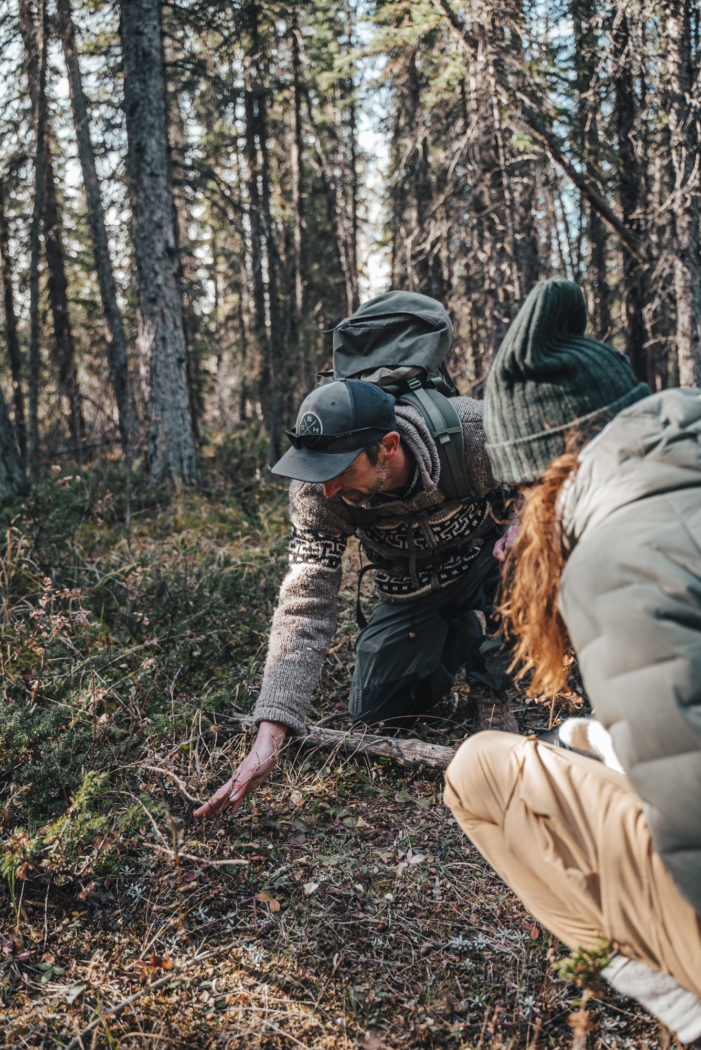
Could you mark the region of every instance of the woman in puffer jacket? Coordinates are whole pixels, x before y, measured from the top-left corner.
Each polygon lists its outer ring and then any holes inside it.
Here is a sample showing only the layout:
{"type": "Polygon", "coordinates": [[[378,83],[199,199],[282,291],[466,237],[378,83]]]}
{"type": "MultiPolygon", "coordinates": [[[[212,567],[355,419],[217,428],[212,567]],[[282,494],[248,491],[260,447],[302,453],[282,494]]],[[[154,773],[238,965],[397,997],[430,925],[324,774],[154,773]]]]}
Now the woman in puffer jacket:
{"type": "Polygon", "coordinates": [[[447,771],[445,799],[464,831],[538,920],[572,949],[611,946],[610,958],[602,973],[617,990],[635,997],[688,1044],[701,1035],[701,390],[677,389],[654,394],[637,381],[625,357],[607,345],[585,337],[586,309],[580,288],[556,278],[536,285],[510,326],[488,378],[485,401],[487,450],[496,479],[520,487],[523,500],[518,537],[506,560],[503,611],[522,673],[531,672],[530,695],[554,695],[565,686],[572,651],[576,657],[600,735],[606,738],[617,758],[608,765],[575,751],[504,733],[478,733],[462,746],[447,771]]]}

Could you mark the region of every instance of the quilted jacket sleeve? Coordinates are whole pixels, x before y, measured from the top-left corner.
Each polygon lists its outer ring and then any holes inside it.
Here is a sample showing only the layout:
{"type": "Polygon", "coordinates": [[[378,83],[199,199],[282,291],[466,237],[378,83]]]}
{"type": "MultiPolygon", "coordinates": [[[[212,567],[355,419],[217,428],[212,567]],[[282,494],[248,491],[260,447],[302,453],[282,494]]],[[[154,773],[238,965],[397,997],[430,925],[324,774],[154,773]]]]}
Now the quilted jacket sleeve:
{"type": "Polygon", "coordinates": [[[614,747],[635,790],[642,799],[656,848],[689,903],[701,914],[701,501],[696,487],[633,502],[584,535],[570,557],[561,580],[560,608],[577,655],[585,687],[597,716],[611,733],[614,747]]]}

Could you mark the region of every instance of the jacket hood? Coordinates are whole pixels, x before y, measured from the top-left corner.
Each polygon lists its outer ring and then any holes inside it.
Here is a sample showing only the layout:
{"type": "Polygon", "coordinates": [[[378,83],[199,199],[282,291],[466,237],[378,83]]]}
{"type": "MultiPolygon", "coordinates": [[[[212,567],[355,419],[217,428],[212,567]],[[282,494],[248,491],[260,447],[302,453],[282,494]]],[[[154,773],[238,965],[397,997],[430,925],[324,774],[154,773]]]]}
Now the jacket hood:
{"type": "Polygon", "coordinates": [[[577,472],[563,490],[561,502],[561,525],[564,548],[569,552],[589,529],[635,501],[681,489],[701,486],[701,456],[699,452],[701,433],[701,390],[693,388],[677,388],[654,394],[621,411],[582,451],[577,472]]]}
{"type": "Polygon", "coordinates": [[[401,404],[396,404],[395,409],[398,430],[402,439],[406,444],[415,460],[421,477],[422,489],[427,490],[435,489],[438,485],[440,473],[440,461],[435,442],[421,413],[413,406],[401,404]]]}

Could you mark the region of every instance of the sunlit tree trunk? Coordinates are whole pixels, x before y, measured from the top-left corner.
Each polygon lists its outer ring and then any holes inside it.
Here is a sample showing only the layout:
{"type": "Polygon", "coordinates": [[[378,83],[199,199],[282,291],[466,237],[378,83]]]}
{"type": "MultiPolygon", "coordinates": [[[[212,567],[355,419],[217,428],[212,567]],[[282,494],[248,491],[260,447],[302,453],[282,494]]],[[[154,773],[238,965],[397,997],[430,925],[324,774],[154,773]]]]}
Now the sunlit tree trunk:
{"type": "Polygon", "coordinates": [[[166,75],[166,91],[170,148],[173,172],[173,186],[175,210],[175,232],[177,244],[183,308],[183,323],[187,353],[189,387],[191,411],[195,436],[199,437],[201,420],[204,413],[203,377],[198,342],[200,322],[195,305],[193,290],[197,281],[195,257],[190,232],[193,225],[193,220],[184,168],[187,146],[187,136],[178,94],[178,83],[174,73],[179,53],[172,38],[166,35],[164,39],[164,55],[166,75]]]}
{"type": "Polygon", "coordinates": [[[57,0],[59,27],[67,70],[72,112],[85,190],[89,224],[98,283],[102,305],[107,344],[109,370],[117,406],[120,434],[123,447],[128,448],[134,438],[135,414],[128,373],[126,344],[121,314],[119,310],[111,260],[104,219],[104,213],[89,125],[88,107],[83,89],[70,0],[57,0]]]}
{"type": "Polygon", "coordinates": [[[127,168],[133,219],[133,239],[139,302],[139,349],[148,370],[147,409],[148,444],[147,465],[150,482],[157,483],[169,478],[186,482],[197,481],[199,473],[189,401],[186,350],[179,279],[172,181],[168,149],[165,84],[159,0],[120,0],[120,28],[124,73],[124,98],[127,134],[127,168]]]}

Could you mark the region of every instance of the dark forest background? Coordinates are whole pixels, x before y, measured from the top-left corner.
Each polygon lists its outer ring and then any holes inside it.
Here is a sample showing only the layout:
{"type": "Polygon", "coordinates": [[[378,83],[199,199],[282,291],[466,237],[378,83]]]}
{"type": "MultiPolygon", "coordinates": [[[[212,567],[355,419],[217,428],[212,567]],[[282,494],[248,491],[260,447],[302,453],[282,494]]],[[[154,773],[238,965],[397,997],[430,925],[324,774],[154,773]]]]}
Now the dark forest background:
{"type": "Polygon", "coordinates": [[[161,3],[157,0],[4,0],[0,22],[0,256],[2,279],[2,486],[4,493],[18,492],[60,454],[82,461],[109,447],[143,465],[150,481],[199,479],[201,450],[223,432],[264,427],[268,462],[279,455],[283,430],[330,354],[326,331],[365,299],[394,287],[412,288],[446,302],[456,326],[453,371],[464,393],[479,388],[510,318],[536,279],[558,272],[584,284],[593,334],[618,346],[652,387],[700,382],[701,266],[699,247],[699,7],[695,0],[500,2],[330,0],[161,3]]]}

